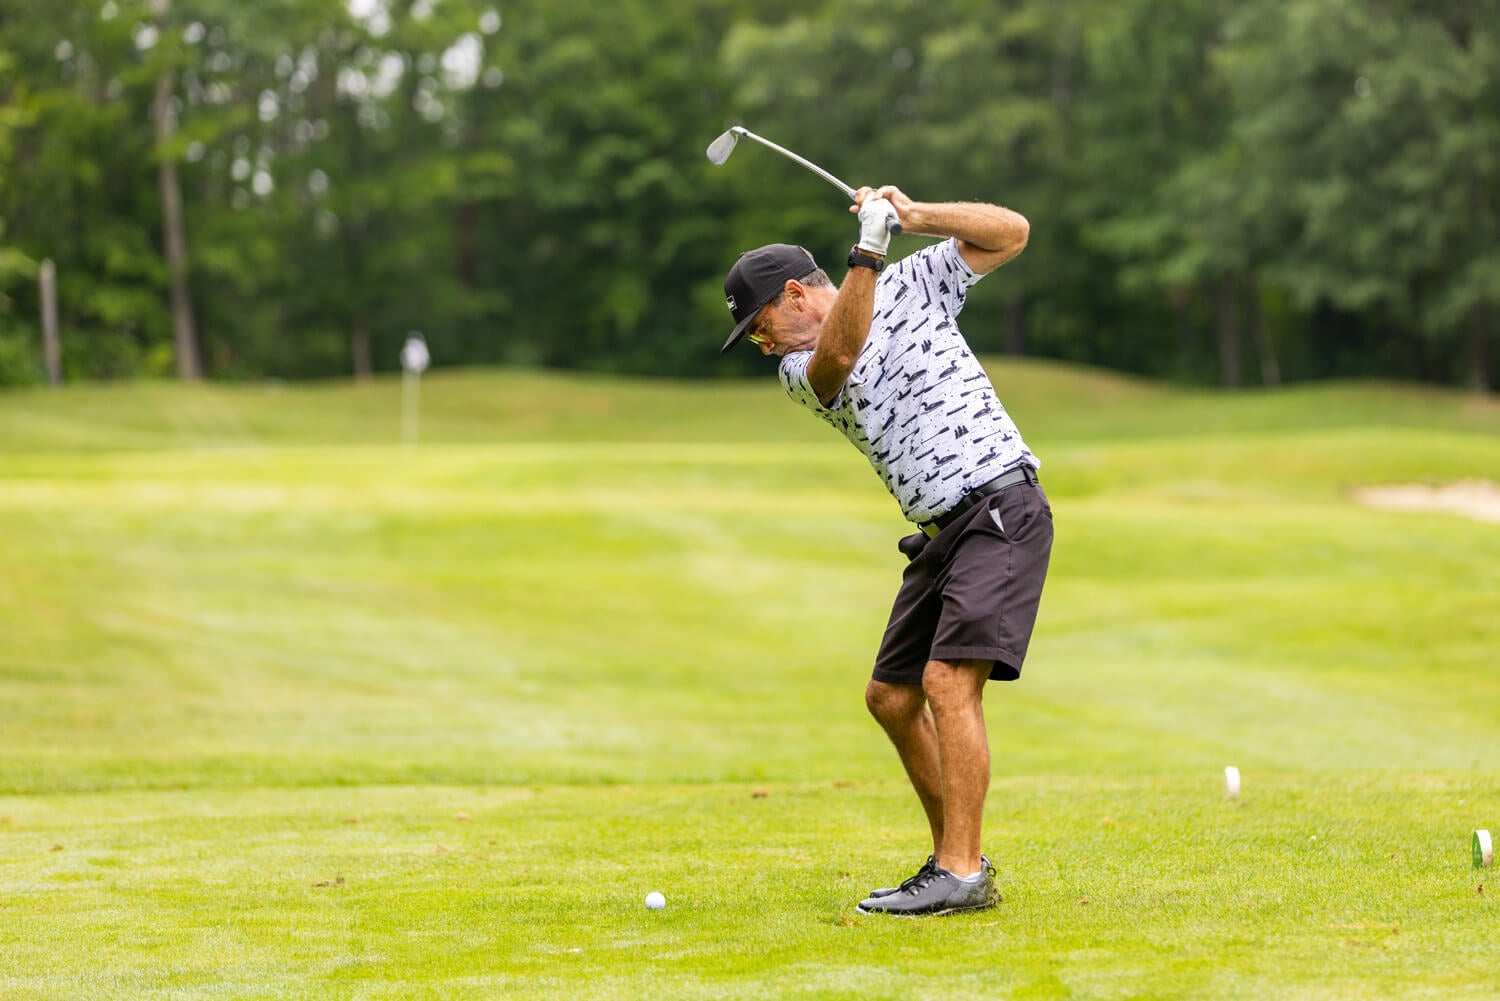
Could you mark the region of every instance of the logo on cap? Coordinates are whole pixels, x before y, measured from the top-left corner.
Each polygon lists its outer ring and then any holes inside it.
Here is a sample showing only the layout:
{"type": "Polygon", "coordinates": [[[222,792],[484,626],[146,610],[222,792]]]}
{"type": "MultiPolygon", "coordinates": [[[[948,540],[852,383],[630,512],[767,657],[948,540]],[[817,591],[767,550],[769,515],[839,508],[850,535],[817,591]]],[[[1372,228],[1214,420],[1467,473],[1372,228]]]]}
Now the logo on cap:
{"type": "Polygon", "coordinates": [[[726,299],[726,303],[731,312],[734,312],[737,308],[736,300],[734,296],[728,296],[726,299]]]}

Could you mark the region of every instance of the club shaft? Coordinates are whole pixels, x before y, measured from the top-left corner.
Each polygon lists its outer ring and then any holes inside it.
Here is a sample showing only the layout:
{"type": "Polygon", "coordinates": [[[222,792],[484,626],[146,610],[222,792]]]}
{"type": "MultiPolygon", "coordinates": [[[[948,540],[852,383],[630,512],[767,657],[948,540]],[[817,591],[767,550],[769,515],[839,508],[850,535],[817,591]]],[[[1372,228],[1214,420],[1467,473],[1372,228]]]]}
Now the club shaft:
{"type": "Polygon", "coordinates": [[[815,173],[842,191],[850,201],[854,201],[856,193],[855,189],[822,168],[793,152],[744,128],[736,126],[733,131],[741,135],[754,140],[792,160],[815,173]]]}

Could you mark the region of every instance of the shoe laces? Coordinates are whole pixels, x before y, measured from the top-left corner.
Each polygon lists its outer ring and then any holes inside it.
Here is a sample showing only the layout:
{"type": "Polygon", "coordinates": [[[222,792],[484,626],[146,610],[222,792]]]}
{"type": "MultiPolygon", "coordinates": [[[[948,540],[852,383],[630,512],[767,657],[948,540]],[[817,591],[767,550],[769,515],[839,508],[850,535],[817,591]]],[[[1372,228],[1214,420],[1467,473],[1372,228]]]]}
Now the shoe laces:
{"type": "Polygon", "coordinates": [[[929,876],[935,873],[937,866],[935,856],[930,856],[919,870],[912,876],[903,881],[898,888],[898,892],[913,892],[926,886],[931,880],[923,881],[929,876]]]}
{"type": "Polygon", "coordinates": [[[926,889],[944,875],[935,862],[933,865],[919,872],[909,879],[902,885],[902,892],[909,894],[914,896],[926,889]]]}

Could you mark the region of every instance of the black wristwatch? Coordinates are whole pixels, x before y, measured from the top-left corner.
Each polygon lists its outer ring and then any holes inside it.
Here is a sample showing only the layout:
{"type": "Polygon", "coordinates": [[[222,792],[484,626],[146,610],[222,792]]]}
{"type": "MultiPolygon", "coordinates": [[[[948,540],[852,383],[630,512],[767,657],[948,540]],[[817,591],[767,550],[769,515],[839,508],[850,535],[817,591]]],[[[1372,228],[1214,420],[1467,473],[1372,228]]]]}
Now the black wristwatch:
{"type": "Polygon", "coordinates": [[[847,261],[848,267],[862,267],[870,269],[878,273],[882,272],[886,265],[886,261],[882,258],[863,253],[857,245],[851,251],[847,261]]]}

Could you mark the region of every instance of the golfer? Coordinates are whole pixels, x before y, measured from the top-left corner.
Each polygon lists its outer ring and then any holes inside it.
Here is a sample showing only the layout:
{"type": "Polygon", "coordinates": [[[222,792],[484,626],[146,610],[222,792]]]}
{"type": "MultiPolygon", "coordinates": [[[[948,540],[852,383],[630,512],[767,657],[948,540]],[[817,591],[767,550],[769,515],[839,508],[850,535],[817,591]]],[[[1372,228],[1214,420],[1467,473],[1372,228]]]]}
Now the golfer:
{"type": "Polygon", "coordinates": [[[742,253],[725,278],[725,293],[735,325],[722,350],[727,351],[743,337],[779,361],[779,377],[790,398],[836,428],[865,455],[916,530],[898,544],[909,560],[866,689],[867,706],[894,744],[932,829],[933,855],[900,886],[874,891],[858,905],[861,912],[900,915],[942,914],[993,907],[1000,900],[989,859],[981,853],[981,822],[990,776],[990,757],[982,704],[985,681],[1018,679],[1037,614],[1053,540],[1052,511],[1036,477],[1040,463],[1026,445],[956,324],[970,286],[1023,250],[1030,228],[1021,214],[990,204],[915,202],[893,185],[857,191],[860,232],[843,285],[835,287],[807,250],[781,243],[742,253]],[[943,239],[887,267],[888,224],[897,218],[907,232],[943,239]]]}

